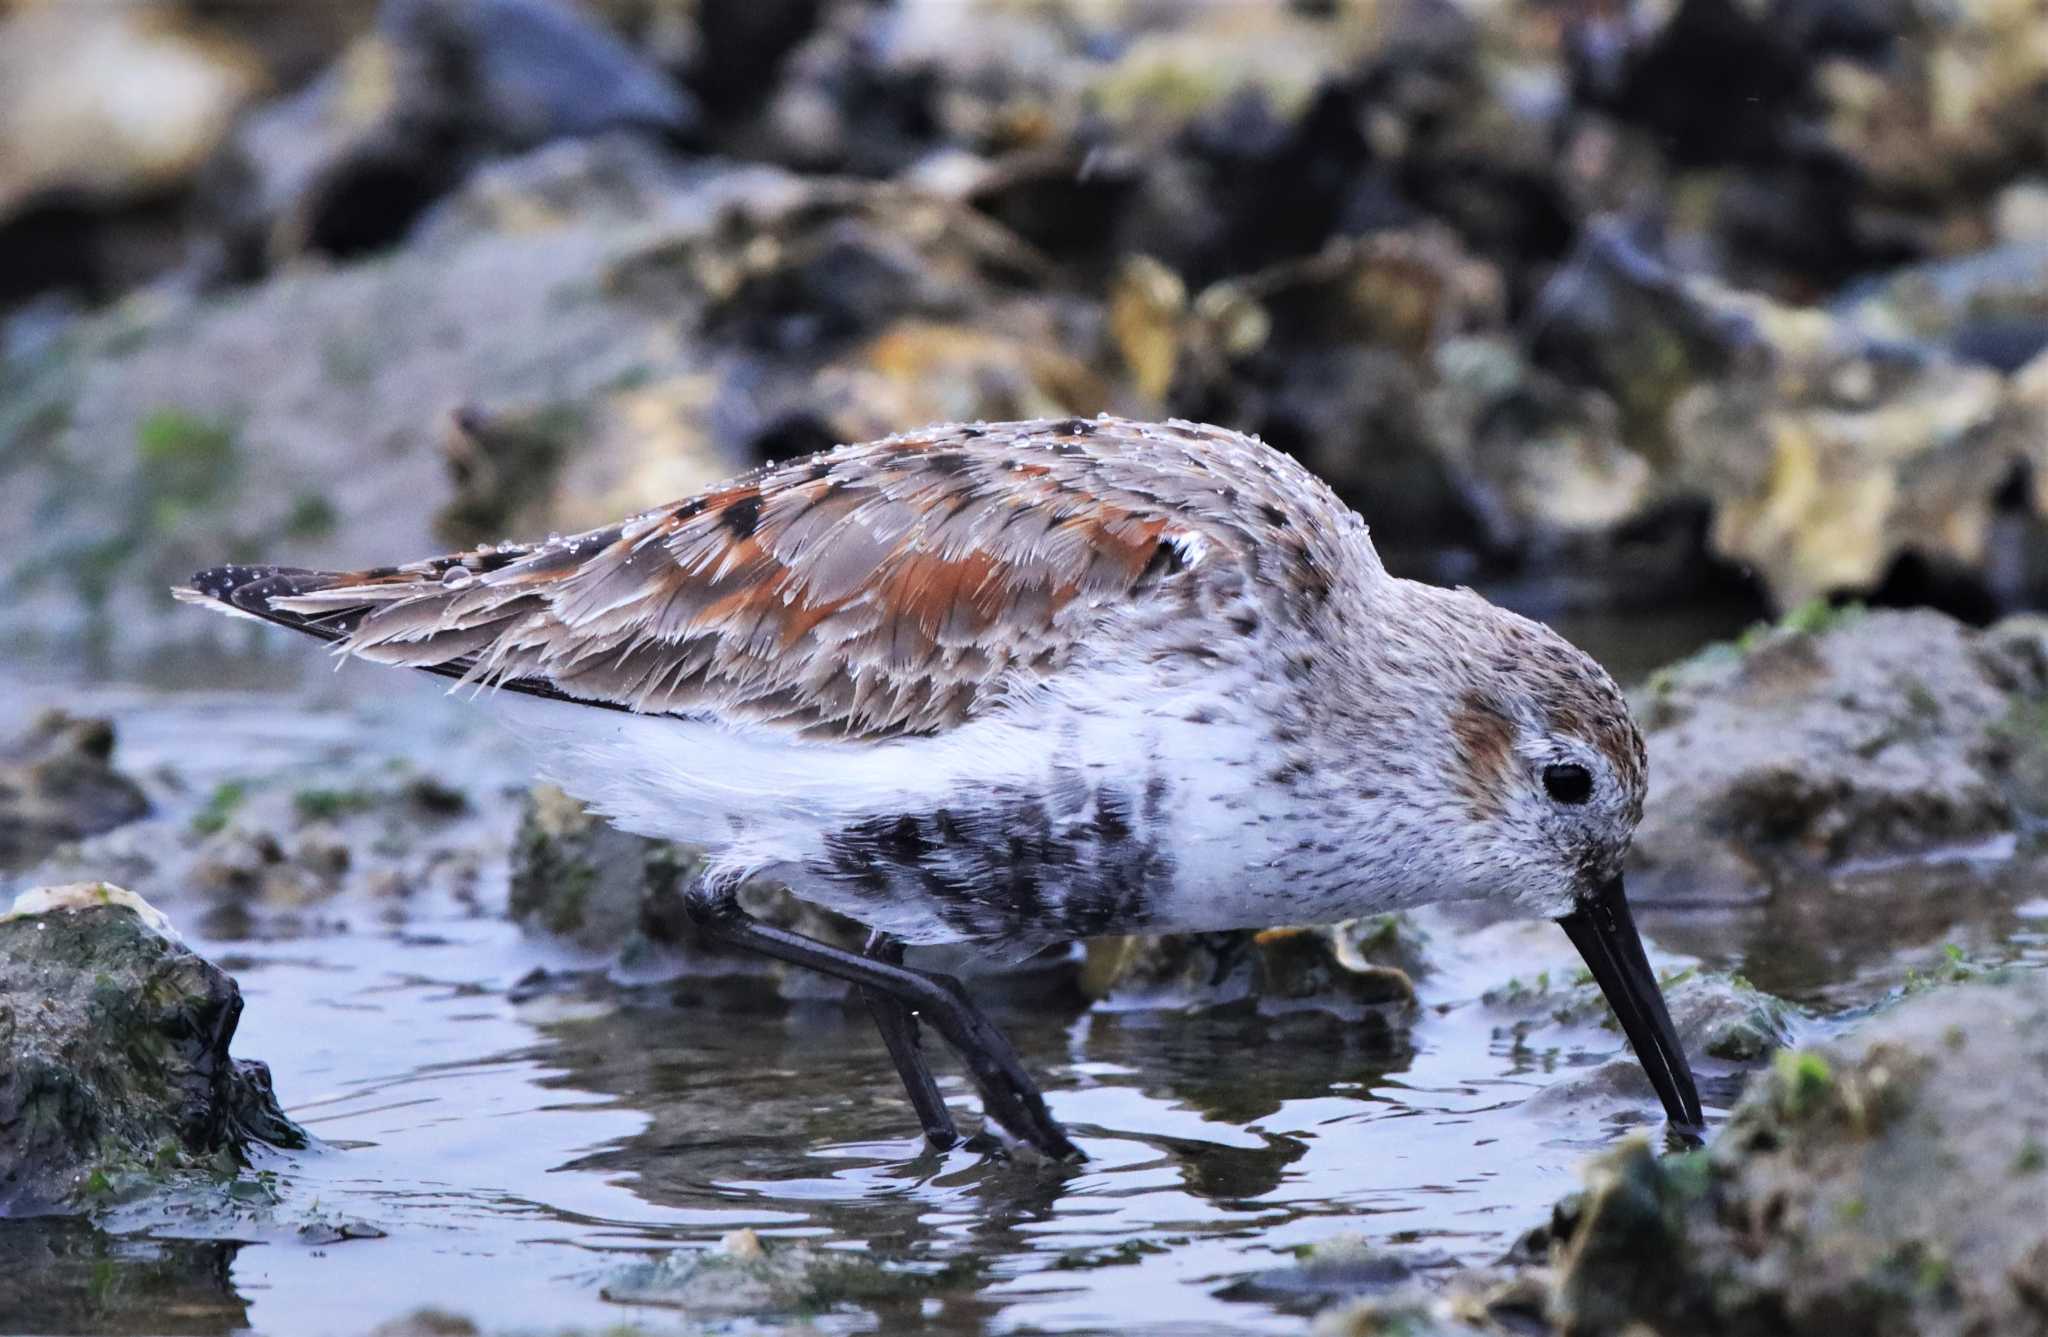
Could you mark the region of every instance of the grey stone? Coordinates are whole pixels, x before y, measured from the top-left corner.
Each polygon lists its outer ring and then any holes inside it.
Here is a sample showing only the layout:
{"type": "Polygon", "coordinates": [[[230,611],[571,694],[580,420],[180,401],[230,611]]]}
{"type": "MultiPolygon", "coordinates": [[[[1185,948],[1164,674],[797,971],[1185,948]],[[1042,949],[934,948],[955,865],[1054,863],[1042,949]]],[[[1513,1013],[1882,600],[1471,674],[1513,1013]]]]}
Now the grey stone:
{"type": "Polygon", "coordinates": [[[261,108],[241,125],[208,178],[205,195],[210,212],[224,225],[234,267],[252,271],[283,263],[306,249],[348,256],[398,243],[432,202],[451,191],[483,160],[561,140],[621,131],[680,137],[696,130],[699,112],[689,94],[602,25],[559,0],[384,0],[374,34],[363,35],[303,90],[261,108]]]}
{"type": "Polygon", "coordinates": [[[1630,891],[1643,899],[1748,901],[1812,872],[1860,862],[1920,857],[2010,834],[2043,803],[2038,780],[2048,748],[2038,636],[2018,625],[1985,634],[1934,612],[1830,612],[1817,606],[1733,645],[1718,646],[1655,675],[1636,696],[1636,712],[1647,733],[1652,787],[1631,856],[1630,891]]]}
{"type": "Polygon", "coordinates": [[[22,735],[0,746],[0,870],[26,867],[62,843],[110,830],[148,814],[151,805],[140,787],[111,764],[116,739],[112,724],[104,719],[81,719],[52,710],[37,718],[22,735]]]}

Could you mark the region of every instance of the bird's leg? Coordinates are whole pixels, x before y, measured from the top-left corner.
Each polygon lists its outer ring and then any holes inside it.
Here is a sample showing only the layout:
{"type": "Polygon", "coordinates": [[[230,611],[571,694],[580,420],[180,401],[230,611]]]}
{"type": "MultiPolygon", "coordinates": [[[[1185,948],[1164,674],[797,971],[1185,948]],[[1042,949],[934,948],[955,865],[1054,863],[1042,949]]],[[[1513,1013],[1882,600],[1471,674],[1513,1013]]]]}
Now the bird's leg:
{"type": "MultiPolygon", "coordinates": [[[[910,1009],[890,994],[870,985],[859,985],[859,992],[870,1012],[896,1066],[930,1144],[940,1151],[953,1147],[959,1140],[956,1126],[938,1090],[923,1051],[917,1021],[910,1009]]],[[[892,937],[877,930],[869,938],[862,955],[889,965],[901,965],[903,945],[892,937]]]]}
{"type": "Polygon", "coordinates": [[[964,1061],[983,1099],[988,1116],[1011,1134],[1057,1160],[1085,1159],[1049,1113],[1040,1091],[1025,1072],[1007,1040],[974,1003],[956,978],[925,972],[836,948],[793,932],[756,921],[742,911],[728,890],[702,884],[686,895],[685,905],[707,938],[802,966],[886,995],[933,1025],[964,1061]]]}

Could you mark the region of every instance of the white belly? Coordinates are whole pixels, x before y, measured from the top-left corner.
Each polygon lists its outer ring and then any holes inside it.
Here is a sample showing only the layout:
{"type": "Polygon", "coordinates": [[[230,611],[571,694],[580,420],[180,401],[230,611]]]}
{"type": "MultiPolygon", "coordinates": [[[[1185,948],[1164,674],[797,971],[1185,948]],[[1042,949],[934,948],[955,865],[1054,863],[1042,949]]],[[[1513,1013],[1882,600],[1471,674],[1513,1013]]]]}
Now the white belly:
{"type": "Polygon", "coordinates": [[[535,744],[544,774],[626,830],[706,848],[714,876],[778,876],[805,896],[912,942],[1009,939],[1020,949],[1062,938],[1145,929],[1188,931],[1312,921],[1358,912],[1309,871],[1349,857],[1288,789],[1266,781],[1278,761],[1255,682],[1203,679],[1198,688],[1176,687],[1127,669],[1068,676],[1062,684],[941,735],[862,743],[799,740],[776,730],[599,710],[521,696],[495,698],[516,729],[535,744]]]}

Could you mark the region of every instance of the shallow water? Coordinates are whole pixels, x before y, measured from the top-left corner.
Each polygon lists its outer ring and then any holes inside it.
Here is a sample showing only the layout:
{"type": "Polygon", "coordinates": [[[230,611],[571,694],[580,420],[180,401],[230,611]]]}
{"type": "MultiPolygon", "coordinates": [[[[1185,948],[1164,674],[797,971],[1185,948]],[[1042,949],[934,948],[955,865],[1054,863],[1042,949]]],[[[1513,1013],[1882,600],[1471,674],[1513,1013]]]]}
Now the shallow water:
{"type": "MultiPolygon", "coordinates": [[[[1091,1161],[1070,1170],[926,1151],[879,1041],[863,1015],[832,1002],[785,1006],[750,987],[684,978],[560,991],[521,986],[532,971],[592,965],[523,936],[503,919],[503,864],[486,862],[475,886],[456,894],[430,886],[395,905],[353,887],[222,937],[203,903],[152,891],[200,951],[233,970],[248,1001],[235,1052],[269,1061],[286,1108],[323,1142],[310,1153],[264,1155],[277,1204],[229,1223],[159,1205],[118,1210],[103,1233],[55,1221],[0,1223],[0,1260],[22,1281],[9,1327],[48,1332],[351,1333],[427,1305],[466,1315],[490,1331],[638,1325],[662,1331],[689,1327],[687,1315],[606,1301],[602,1286],[621,1265],[677,1246],[710,1247],[733,1229],[851,1251],[929,1278],[912,1293],[805,1316],[821,1331],[1299,1331],[1294,1305],[1238,1283],[1347,1232],[1397,1248],[1419,1268],[1493,1259],[1573,1185],[1581,1159],[1651,1113],[1646,1097],[1585,1106],[1529,1097],[1621,1051],[1614,1031],[1547,1026],[1520,1040],[1476,997],[1512,975],[1571,968],[1571,950],[1554,930],[1424,916],[1438,968],[1419,982],[1425,1009],[1402,1049],[1328,1014],[1006,1013],[1011,1035],[1091,1161]]],[[[106,689],[62,699],[117,718],[122,766],[151,777],[167,823],[183,824],[223,779],[377,773],[403,755],[465,780],[476,809],[459,838],[502,842],[523,764],[471,709],[381,677],[367,700],[351,678],[314,686],[331,700],[175,695],[106,689]]],[[[1812,942],[1832,921],[1790,926],[1756,914],[1677,917],[1648,912],[1648,933],[1822,1004],[1920,936],[1866,933],[1868,950],[1812,942]]],[[[1962,860],[1942,874],[1959,886],[1923,940],[1937,961],[1944,941],[2042,954],[2043,907],[2004,879],[1962,860]]],[[[1710,1107],[1726,1104],[1741,1074],[1710,1062],[1702,1069],[1710,1107]]],[[[946,1077],[957,1111],[972,1116],[972,1094],[946,1077]]],[[[28,688],[7,693],[23,710],[53,695],[28,688]]]]}
{"type": "Polygon", "coordinates": [[[398,1309],[428,1302],[464,1312],[488,1327],[612,1323],[630,1314],[600,1300],[595,1286],[619,1252],[712,1242],[741,1225],[932,1268],[965,1262],[976,1275],[911,1312],[847,1313],[825,1326],[857,1330],[886,1315],[889,1326],[1053,1328],[1187,1324],[1290,1331],[1296,1324],[1263,1306],[1222,1301],[1213,1293],[1236,1275],[1287,1261],[1286,1250],[1348,1229],[1430,1245],[1452,1259],[1489,1257],[1538,1216],[1604,1131],[1549,1127],[1514,1111],[1537,1079],[1453,1011],[1421,1027],[1412,1060],[1358,1052],[1331,1018],[1295,1025],[1131,1015],[1011,1022],[1012,1034],[1092,1160],[1076,1172],[994,1163],[974,1152],[929,1153],[917,1138],[885,1055],[865,1019],[829,1005],[769,1017],[653,1003],[575,1020],[524,1014],[504,993],[535,958],[502,924],[462,921],[321,941],[316,963],[295,943],[256,953],[239,971],[251,1004],[238,1049],[270,1057],[292,1113],[332,1145],[320,1154],[279,1159],[287,1190],[390,1233],[317,1251],[286,1243],[243,1250],[228,1274],[255,1326],[340,1331],[368,1316],[365,1293],[385,1293],[398,1309]]]}

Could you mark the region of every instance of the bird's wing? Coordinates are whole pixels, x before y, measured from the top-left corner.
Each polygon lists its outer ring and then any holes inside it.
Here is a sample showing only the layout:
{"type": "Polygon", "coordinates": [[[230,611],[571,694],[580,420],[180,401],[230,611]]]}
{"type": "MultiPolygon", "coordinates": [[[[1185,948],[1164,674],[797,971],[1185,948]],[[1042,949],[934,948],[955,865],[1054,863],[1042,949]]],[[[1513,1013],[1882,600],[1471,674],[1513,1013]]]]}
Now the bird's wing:
{"type": "MultiPolygon", "coordinates": [[[[430,670],[468,682],[641,712],[709,715],[829,737],[869,739],[941,729],[970,717],[1016,680],[1057,672],[1108,609],[1181,574],[1196,556],[1237,536],[1213,521],[1229,509],[1233,467],[1213,468],[1199,437],[1124,423],[1080,421],[949,428],[850,447],[763,470],[609,528],[535,545],[503,545],[351,574],[234,565],[201,572],[179,597],[257,616],[324,638],[354,657],[430,670]]],[[[1221,440],[1224,467],[1258,447],[1236,435],[1203,428],[1221,440]]]]}

